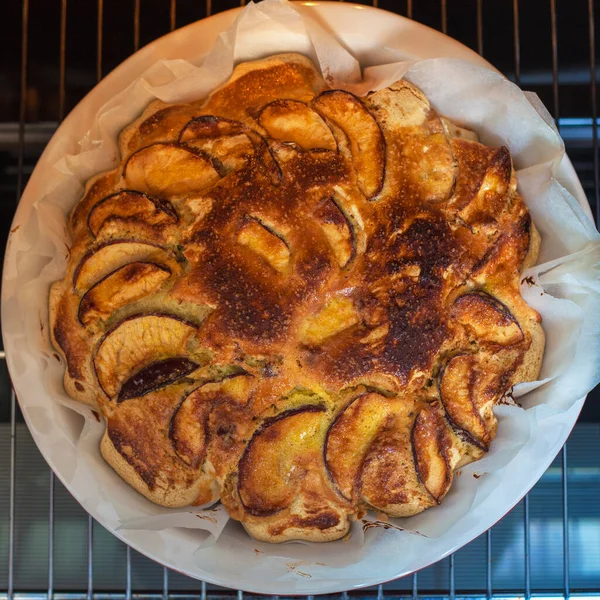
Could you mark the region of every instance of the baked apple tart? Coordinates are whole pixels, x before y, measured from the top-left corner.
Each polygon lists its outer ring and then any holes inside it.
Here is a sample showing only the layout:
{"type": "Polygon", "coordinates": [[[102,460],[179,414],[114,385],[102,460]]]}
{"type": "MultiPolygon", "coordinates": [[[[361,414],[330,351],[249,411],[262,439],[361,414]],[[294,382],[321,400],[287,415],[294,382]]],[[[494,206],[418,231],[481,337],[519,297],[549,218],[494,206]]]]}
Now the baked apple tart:
{"type": "Polygon", "coordinates": [[[238,65],[229,81],[202,102],[174,105],[155,102],[119,136],[121,159],[117,167],[92,179],[69,217],[70,255],[65,277],[52,286],[50,297],[51,335],[66,364],[64,383],[68,395],[99,410],[107,425],[100,449],[105,459],[125,481],[153,502],[168,507],[198,506],[220,501],[254,538],[274,543],[294,539],[325,541],[341,538],[369,508],[392,517],[410,516],[440,503],[451,486],[455,469],[480,458],[489,448],[498,427],[493,408],[516,384],[538,377],[545,341],[540,316],[521,299],[519,274],[536,260],[540,239],[519,193],[508,149],[483,146],[473,134],[439,116],[421,91],[403,80],[361,98],[346,91],[330,89],[308,58],[290,54],[238,65]]]}

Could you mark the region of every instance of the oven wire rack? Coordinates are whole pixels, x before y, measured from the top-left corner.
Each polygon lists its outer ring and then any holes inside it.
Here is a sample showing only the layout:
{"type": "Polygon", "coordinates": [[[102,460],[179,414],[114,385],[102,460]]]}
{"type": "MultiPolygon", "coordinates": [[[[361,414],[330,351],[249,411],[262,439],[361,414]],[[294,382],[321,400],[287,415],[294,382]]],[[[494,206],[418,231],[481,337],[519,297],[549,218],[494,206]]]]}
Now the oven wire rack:
{"type": "MultiPolygon", "coordinates": [[[[211,600],[253,597],[241,591],[220,588],[184,577],[154,563],[135,573],[141,557],[109,534],[78,507],[39,456],[31,459],[36,453],[20,414],[14,393],[0,397],[0,408],[6,402],[7,423],[0,436],[0,484],[3,466],[7,481],[4,490],[8,516],[2,521],[2,498],[0,493],[0,543],[7,546],[4,554],[0,548],[0,600],[131,600],[134,596],[142,600],[211,600]],[[17,487],[21,471],[34,461],[38,465],[36,476],[48,493],[36,503],[42,508],[36,519],[45,522],[38,544],[45,545],[41,567],[38,558],[28,567],[23,556],[21,497],[17,487]],[[76,586],[55,579],[65,548],[76,538],[57,531],[57,497],[78,516],[77,548],[80,553],[76,586]],[[124,576],[104,575],[100,586],[98,562],[105,556],[96,540],[108,537],[120,560],[124,559],[124,576]],[[25,440],[25,466],[19,455],[25,440]],[[152,577],[145,576],[151,567],[152,577]]],[[[352,597],[380,600],[387,598],[437,599],[481,598],[503,600],[571,598],[600,599],[600,419],[592,413],[590,429],[578,444],[578,456],[585,447],[596,457],[590,466],[570,466],[567,444],[537,487],[510,513],[522,532],[515,538],[513,527],[508,546],[514,550],[516,542],[523,571],[513,581],[509,572],[503,585],[496,587],[494,540],[502,522],[477,540],[478,576],[472,583],[457,575],[457,561],[462,550],[435,566],[436,574],[426,586],[420,585],[424,571],[392,583],[336,596],[342,600],[352,597]],[[571,480],[578,476],[599,505],[592,512],[594,528],[578,555],[591,553],[591,577],[573,586],[571,576],[574,566],[570,537],[574,529],[581,536],[579,522],[570,516],[571,480]],[[554,516],[547,543],[553,546],[554,563],[540,566],[533,551],[532,536],[541,537],[531,517],[536,490],[546,480],[551,489],[554,516]]],[[[468,38],[472,47],[487,58],[488,43],[483,34],[491,27],[484,14],[491,8],[502,11],[511,27],[503,35],[512,41],[513,63],[505,65],[505,72],[513,81],[526,87],[544,86],[545,99],[568,146],[581,154],[586,190],[597,219],[600,212],[597,93],[595,0],[572,0],[568,11],[579,11],[580,26],[568,35],[586,38],[588,48],[587,69],[566,69],[563,81],[559,61],[559,10],[566,10],[562,0],[529,0],[545,17],[547,28],[537,32],[549,49],[549,68],[539,71],[523,68],[521,47],[524,39],[531,36],[531,23],[524,32],[521,20],[526,0],[509,0],[437,0],[430,2],[372,0],[372,5],[413,17],[452,35],[451,26],[462,21],[461,10],[471,29],[468,38]],[[562,117],[560,102],[570,89],[560,85],[575,85],[586,98],[589,109],[584,115],[562,117]]],[[[68,110],[67,55],[69,12],[86,4],[86,11],[95,21],[95,78],[98,82],[106,71],[103,56],[114,38],[110,30],[108,7],[110,0],[46,0],[58,20],[58,61],[54,121],[37,122],[29,116],[31,97],[29,56],[32,37],[40,34],[31,27],[34,14],[45,0],[3,0],[18,11],[21,36],[13,35],[14,62],[19,64],[18,85],[18,124],[9,120],[0,123],[0,152],[7,149],[16,153],[16,178],[11,188],[18,203],[32,165],[31,154],[42,148],[68,110]]],[[[198,18],[233,7],[217,0],[191,3],[187,0],[121,0],[127,7],[121,19],[128,19],[133,35],[133,52],[153,38],[144,38],[143,23],[151,22],[159,4],[165,33],[198,18]],[[195,15],[191,4],[202,7],[195,15]]],[[[0,362],[6,359],[0,350],[0,362]]]]}

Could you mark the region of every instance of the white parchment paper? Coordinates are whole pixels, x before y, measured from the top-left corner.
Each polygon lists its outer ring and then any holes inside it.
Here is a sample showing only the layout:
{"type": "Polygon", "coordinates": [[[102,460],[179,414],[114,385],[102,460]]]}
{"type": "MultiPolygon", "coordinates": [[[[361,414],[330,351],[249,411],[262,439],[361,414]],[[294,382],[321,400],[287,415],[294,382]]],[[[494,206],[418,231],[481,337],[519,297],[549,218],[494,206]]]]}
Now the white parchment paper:
{"type": "MultiPolygon", "coordinates": [[[[558,180],[565,172],[564,146],[546,110],[536,96],[524,93],[497,73],[463,61],[448,59],[389,63],[390,49],[381,50],[388,63],[363,70],[351,53],[302,6],[292,6],[284,0],[266,0],[258,5],[250,3],[229,30],[220,34],[211,52],[194,63],[182,60],[160,60],[122,92],[116,93],[96,115],[90,115],[89,130],[84,139],[60,139],[42,159],[49,175],[37,184],[37,198],[20,215],[10,237],[4,272],[3,327],[13,379],[42,378],[44,394],[20,396],[21,407],[46,458],[60,469],[66,484],[87,509],[121,529],[155,532],[175,529],[189,548],[189,530],[193,530],[195,551],[192,559],[204,569],[239,576],[239,560],[259,578],[265,576],[292,583],[300,577],[324,577],[334,569],[335,577],[349,585],[360,579],[352,564],[367,564],[369,556],[401,543],[405,568],[418,563],[421,552],[435,552],[435,538],[452,535],[458,526],[469,531],[469,522],[484,504],[503,515],[511,506],[505,503],[519,473],[547,461],[572,426],[586,395],[600,379],[600,236],[579,203],[558,180]],[[100,458],[99,443],[104,427],[89,408],[66,397],[62,384],[63,368],[49,342],[47,298],[50,284],[63,276],[67,255],[65,217],[81,196],[87,178],[118,163],[117,135],[155,98],[168,102],[198,100],[226,81],[236,63],[292,50],[312,57],[330,84],[360,94],[386,86],[403,76],[422,89],[439,113],[477,132],[484,144],[508,146],[513,157],[521,193],[542,236],[540,264],[525,273],[521,291],[528,303],[542,315],[547,342],[540,381],[517,386],[513,394],[521,405],[498,405],[499,434],[485,458],[463,469],[442,505],[407,519],[390,519],[390,529],[354,524],[349,539],[324,545],[295,543],[275,546],[255,542],[218,506],[202,510],[172,510],[154,506],[123,482],[100,458]],[[65,438],[72,454],[65,456],[65,438]]],[[[160,551],[175,562],[180,547],[165,535],[169,548],[160,551]]],[[[370,561],[369,571],[376,574],[378,567],[370,561]]],[[[369,63],[377,65],[375,52],[369,63]]]]}

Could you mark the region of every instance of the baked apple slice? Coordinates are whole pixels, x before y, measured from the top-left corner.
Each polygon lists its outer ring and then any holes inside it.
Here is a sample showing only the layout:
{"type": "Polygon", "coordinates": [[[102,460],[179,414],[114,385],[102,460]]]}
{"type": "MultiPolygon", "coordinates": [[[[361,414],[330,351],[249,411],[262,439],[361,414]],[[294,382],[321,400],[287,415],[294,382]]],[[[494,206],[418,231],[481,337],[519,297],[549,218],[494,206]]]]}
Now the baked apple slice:
{"type": "MultiPolygon", "coordinates": [[[[183,399],[173,415],[169,429],[169,436],[176,452],[180,459],[193,468],[198,468],[204,461],[209,440],[218,445],[221,451],[215,462],[222,460],[234,444],[234,433],[239,434],[243,425],[239,417],[246,416],[246,411],[242,409],[247,402],[249,395],[255,384],[255,378],[247,373],[237,371],[219,382],[210,382],[194,390],[183,399]],[[221,417],[227,413],[235,418],[227,422],[214,417],[221,417]]],[[[212,465],[218,469],[218,465],[212,465]]]]}
{"type": "Polygon", "coordinates": [[[226,136],[237,135],[246,131],[247,127],[239,121],[211,115],[203,115],[192,119],[183,127],[179,135],[179,142],[187,144],[202,139],[208,139],[226,136]]]}
{"type": "Polygon", "coordinates": [[[79,305],[78,317],[81,324],[86,326],[99,319],[105,319],[118,309],[128,304],[153,293],[170,277],[171,273],[168,268],[153,263],[141,262],[135,262],[123,266],[99,281],[86,292],[79,305]]]}
{"type": "MultiPolygon", "coordinates": [[[[516,180],[513,175],[512,159],[509,150],[505,147],[500,147],[489,160],[485,173],[479,182],[478,188],[472,191],[472,196],[459,198],[461,208],[458,214],[463,221],[475,228],[490,227],[489,223],[490,219],[497,229],[498,225],[489,216],[496,217],[506,210],[510,197],[507,193],[509,189],[516,190],[516,180]]],[[[463,148],[468,147],[468,143],[462,143],[463,148]]]]}
{"type": "Polygon", "coordinates": [[[296,100],[275,100],[264,107],[261,111],[258,119],[259,123],[267,132],[270,137],[285,142],[292,142],[306,150],[318,148],[337,151],[337,144],[331,131],[319,114],[303,102],[296,100]]]}
{"type": "Polygon", "coordinates": [[[355,502],[359,500],[360,491],[359,487],[361,466],[368,449],[379,432],[394,412],[397,400],[388,398],[376,393],[365,393],[350,402],[338,415],[328,431],[325,446],[325,458],[327,469],[339,492],[347,499],[355,502]]]}
{"type": "Polygon", "coordinates": [[[144,262],[162,265],[174,273],[180,270],[178,263],[169,253],[166,249],[158,245],[150,243],[125,240],[113,240],[93,248],[85,254],[75,270],[73,276],[73,287],[80,290],[88,290],[96,283],[126,264],[136,262],[144,262]]]}
{"type": "Polygon", "coordinates": [[[487,451],[496,431],[497,422],[492,409],[494,403],[501,395],[503,391],[500,387],[498,375],[490,369],[482,368],[477,357],[472,355],[463,354],[454,357],[447,363],[442,372],[439,389],[442,402],[448,416],[454,425],[462,431],[467,440],[482,451],[487,451]]]}
{"type": "MultiPolygon", "coordinates": [[[[189,358],[188,344],[194,339],[197,331],[196,325],[171,316],[152,314],[128,318],[106,334],[100,343],[94,357],[94,365],[99,384],[109,398],[117,397],[123,385],[131,376],[154,362],[176,357],[189,358]]],[[[175,362],[173,366],[179,368],[175,362]]]]}
{"type": "Polygon", "coordinates": [[[451,316],[465,327],[472,337],[480,341],[507,346],[513,345],[523,341],[524,336],[520,326],[506,306],[488,294],[480,291],[461,295],[453,304],[451,310],[451,316]]]}
{"type": "Polygon", "coordinates": [[[359,322],[359,315],[352,299],[345,296],[331,298],[327,303],[317,314],[309,316],[301,325],[300,330],[300,339],[303,344],[310,346],[317,346],[321,344],[329,338],[355,325],[359,322]]]}
{"type": "Polygon", "coordinates": [[[134,398],[140,397],[150,392],[157,390],[181,379],[197,369],[199,365],[188,358],[182,357],[174,357],[156,361],[144,367],[124,382],[119,392],[117,399],[118,402],[134,398]]]}
{"type": "Polygon", "coordinates": [[[449,490],[453,480],[453,470],[460,458],[458,451],[452,449],[453,440],[450,428],[439,407],[439,402],[429,404],[425,404],[418,413],[413,426],[411,439],[418,478],[436,502],[440,502],[449,490]]]}
{"type": "Polygon", "coordinates": [[[417,196],[416,201],[441,202],[450,198],[456,182],[457,168],[455,158],[442,121],[421,91],[404,81],[399,81],[386,88],[370,94],[365,100],[366,105],[381,125],[386,135],[387,151],[393,159],[388,162],[390,169],[387,174],[394,189],[400,189],[407,195],[406,187],[412,187],[417,196]]]}
{"type": "Polygon", "coordinates": [[[360,469],[360,492],[362,499],[374,508],[380,510],[393,517],[402,517],[414,515],[438,503],[419,479],[411,438],[416,416],[416,408],[413,403],[404,401],[379,431],[365,455],[360,469]]]}
{"type": "Polygon", "coordinates": [[[105,226],[116,225],[118,230],[128,226],[139,222],[152,226],[163,226],[178,223],[177,213],[170,202],[139,192],[131,190],[124,190],[104,198],[93,207],[88,216],[88,227],[93,236],[97,237],[105,226]]]}
{"type": "Polygon", "coordinates": [[[358,185],[367,199],[374,199],[383,187],[386,159],[386,145],[384,136],[377,122],[357,97],[348,92],[337,90],[329,90],[321,93],[313,102],[314,109],[327,120],[344,133],[348,141],[353,162],[357,175],[358,185]]]}
{"type": "Polygon", "coordinates": [[[340,268],[344,268],[354,258],[356,251],[356,245],[354,237],[354,230],[353,225],[337,203],[333,198],[325,198],[319,204],[314,213],[320,224],[327,239],[333,250],[340,268]]]}
{"type": "Polygon", "coordinates": [[[318,405],[309,405],[285,412],[265,422],[252,438],[245,450],[239,463],[238,492],[245,510],[255,516],[265,516],[272,515],[290,506],[296,497],[301,493],[305,479],[310,472],[322,466],[322,438],[326,424],[325,407],[318,405]]]}
{"type": "Polygon", "coordinates": [[[215,184],[221,178],[213,162],[209,156],[180,144],[168,143],[155,143],[145,147],[132,154],[126,162],[123,171],[125,183],[130,188],[153,195],[169,197],[187,195],[199,192],[215,184]]]}
{"type": "Polygon", "coordinates": [[[402,398],[388,398],[372,391],[357,397],[338,416],[328,432],[325,448],[326,465],[339,492],[354,503],[363,501],[394,516],[406,516],[417,513],[439,501],[448,490],[452,480],[452,470],[458,456],[451,457],[451,432],[438,407],[424,403],[414,403],[402,398]]]}
{"type": "Polygon", "coordinates": [[[237,238],[238,243],[247,247],[267,261],[272,268],[280,272],[285,272],[289,264],[291,254],[288,245],[282,236],[276,233],[274,229],[255,217],[248,217],[239,232],[237,238]]]}
{"type": "Polygon", "coordinates": [[[282,175],[279,167],[274,159],[266,142],[260,135],[240,122],[211,115],[205,115],[191,120],[182,130],[180,134],[180,141],[186,145],[201,148],[218,159],[226,171],[242,168],[252,156],[256,156],[271,178],[273,184],[277,185],[281,180],[282,175]],[[231,156],[225,155],[229,147],[232,152],[231,156]]]}

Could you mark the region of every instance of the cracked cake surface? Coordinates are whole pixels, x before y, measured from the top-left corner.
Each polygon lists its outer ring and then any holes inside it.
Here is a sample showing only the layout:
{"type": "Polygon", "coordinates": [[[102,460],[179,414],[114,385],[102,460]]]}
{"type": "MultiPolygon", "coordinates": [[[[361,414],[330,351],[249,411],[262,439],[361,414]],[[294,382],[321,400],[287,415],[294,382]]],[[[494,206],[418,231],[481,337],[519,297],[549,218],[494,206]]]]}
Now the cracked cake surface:
{"type": "Polygon", "coordinates": [[[68,220],[71,249],[65,277],[51,286],[50,303],[52,340],[65,362],[65,389],[73,398],[98,408],[106,421],[101,454],[124,480],[156,504],[173,507],[205,505],[218,500],[257,539],[274,542],[296,539],[327,541],[345,536],[352,521],[371,509],[395,517],[412,516],[443,501],[456,469],[485,455],[498,428],[493,408],[516,383],[533,380],[539,375],[544,343],[540,316],[520,297],[520,274],[536,261],[540,238],[519,195],[509,150],[481,145],[474,134],[440,117],[420,90],[403,80],[360,98],[342,90],[330,89],[308,58],[289,53],[238,65],[229,81],[202,102],[170,105],[157,101],[121,133],[119,166],[90,180],[68,220]]]}

